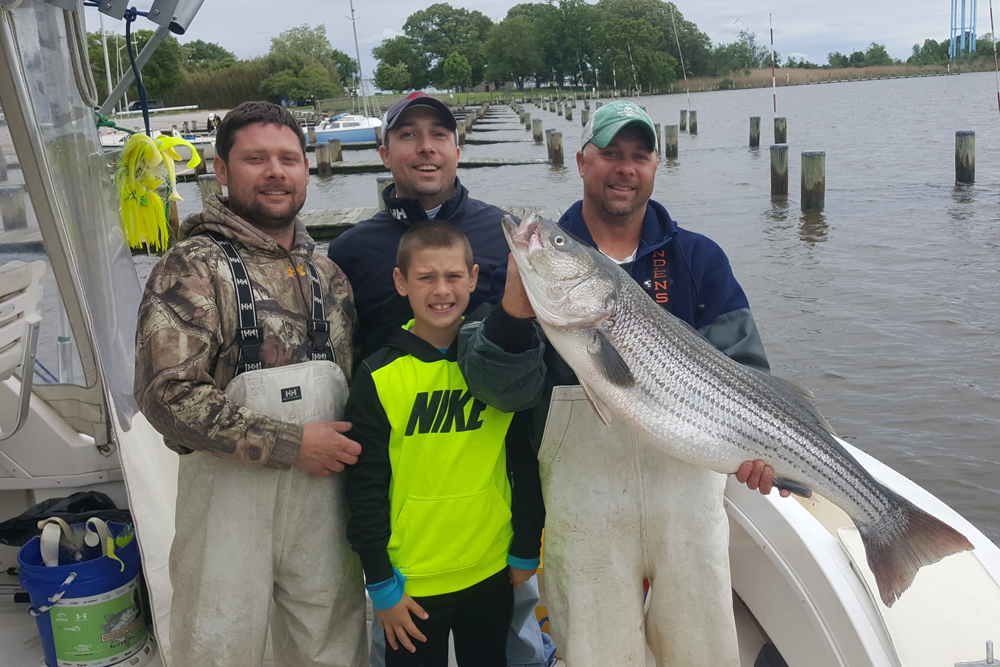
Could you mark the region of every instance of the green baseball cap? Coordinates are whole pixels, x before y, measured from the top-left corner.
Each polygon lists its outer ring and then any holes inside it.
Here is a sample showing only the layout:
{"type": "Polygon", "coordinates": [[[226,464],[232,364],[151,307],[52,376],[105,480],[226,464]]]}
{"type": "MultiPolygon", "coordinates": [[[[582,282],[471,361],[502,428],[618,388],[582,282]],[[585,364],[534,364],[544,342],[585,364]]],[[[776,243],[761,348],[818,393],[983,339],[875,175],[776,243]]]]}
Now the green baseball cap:
{"type": "Polygon", "coordinates": [[[590,142],[599,148],[605,148],[624,127],[631,124],[635,124],[646,130],[651,143],[655,148],[656,144],[656,133],[652,122],[648,114],[634,102],[619,100],[602,106],[596,110],[583,130],[581,148],[590,142]]]}

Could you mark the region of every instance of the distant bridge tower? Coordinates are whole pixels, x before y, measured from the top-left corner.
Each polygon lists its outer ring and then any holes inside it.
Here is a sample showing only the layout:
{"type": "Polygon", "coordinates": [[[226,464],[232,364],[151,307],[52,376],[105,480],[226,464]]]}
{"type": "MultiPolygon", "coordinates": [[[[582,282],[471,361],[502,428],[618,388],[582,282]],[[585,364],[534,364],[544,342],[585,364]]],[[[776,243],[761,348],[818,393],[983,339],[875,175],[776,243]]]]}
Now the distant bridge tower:
{"type": "Polygon", "coordinates": [[[978,0],[952,0],[951,9],[950,54],[950,58],[954,59],[961,54],[970,54],[976,51],[977,8],[978,0]],[[959,15],[959,1],[961,5],[961,12],[959,15]],[[969,11],[967,18],[967,4],[969,11]]]}

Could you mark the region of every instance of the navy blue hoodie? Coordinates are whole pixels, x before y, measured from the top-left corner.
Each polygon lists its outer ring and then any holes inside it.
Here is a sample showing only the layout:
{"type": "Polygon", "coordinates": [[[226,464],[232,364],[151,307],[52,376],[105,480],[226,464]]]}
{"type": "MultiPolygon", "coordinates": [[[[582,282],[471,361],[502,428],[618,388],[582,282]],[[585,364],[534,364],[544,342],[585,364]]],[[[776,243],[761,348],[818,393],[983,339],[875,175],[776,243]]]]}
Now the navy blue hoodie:
{"type": "MultiPolygon", "coordinates": [[[[393,279],[398,243],[405,231],[416,222],[429,219],[418,199],[396,197],[394,185],[382,191],[387,209],[342,234],[330,243],[328,255],[346,274],[352,287],[360,325],[355,328],[355,361],[359,363],[382,347],[394,331],[407,323],[413,316],[408,300],[397,293],[393,279]]],[[[470,313],[486,300],[489,294],[491,273],[510,252],[502,231],[501,221],[506,212],[498,208],[469,197],[468,191],[456,177],[454,194],[442,206],[434,219],[453,222],[469,239],[475,261],[479,266],[479,280],[466,312],[470,313]]]]}

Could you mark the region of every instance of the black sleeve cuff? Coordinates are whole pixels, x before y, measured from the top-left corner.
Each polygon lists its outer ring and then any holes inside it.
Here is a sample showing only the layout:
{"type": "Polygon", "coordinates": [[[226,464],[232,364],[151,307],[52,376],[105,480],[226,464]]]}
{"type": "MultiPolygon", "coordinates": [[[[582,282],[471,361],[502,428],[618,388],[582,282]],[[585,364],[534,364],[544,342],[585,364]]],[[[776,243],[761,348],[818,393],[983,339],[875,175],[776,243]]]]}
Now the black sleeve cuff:
{"type": "Polygon", "coordinates": [[[508,353],[513,354],[521,353],[535,346],[534,333],[534,321],[530,319],[523,319],[514,317],[507,313],[500,302],[494,308],[490,315],[483,321],[483,335],[491,342],[495,344],[508,353]]]}
{"type": "Polygon", "coordinates": [[[365,576],[366,583],[370,584],[382,582],[393,577],[394,575],[392,564],[385,549],[378,549],[378,550],[359,552],[365,576]]]}

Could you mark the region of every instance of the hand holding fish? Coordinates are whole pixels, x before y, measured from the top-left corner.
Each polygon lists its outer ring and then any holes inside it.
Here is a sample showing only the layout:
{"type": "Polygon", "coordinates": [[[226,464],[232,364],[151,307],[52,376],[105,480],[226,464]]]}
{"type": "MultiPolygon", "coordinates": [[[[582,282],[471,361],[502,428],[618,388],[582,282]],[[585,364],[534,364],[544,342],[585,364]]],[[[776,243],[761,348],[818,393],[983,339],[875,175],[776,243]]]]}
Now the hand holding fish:
{"type": "MultiPolygon", "coordinates": [[[[748,486],[752,490],[759,490],[762,495],[768,495],[774,486],[773,481],[773,468],[760,459],[750,461],[745,461],[735,473],[737,481],[748,486]]],[[[787,489],[780,489],[780,496],[786,498],[791,495],[791,491],[787,489]]]]}
{"type": "Polygon", "coordinates": [[[502,300],[503,309],[511,316],[520,319],[532,319],[536,317],[521,279],[517,263],[513,260],[513,255],[508,256],[505,290],[502,300]]]}

